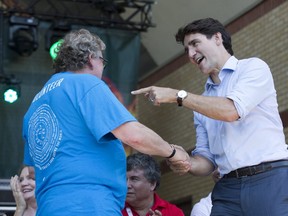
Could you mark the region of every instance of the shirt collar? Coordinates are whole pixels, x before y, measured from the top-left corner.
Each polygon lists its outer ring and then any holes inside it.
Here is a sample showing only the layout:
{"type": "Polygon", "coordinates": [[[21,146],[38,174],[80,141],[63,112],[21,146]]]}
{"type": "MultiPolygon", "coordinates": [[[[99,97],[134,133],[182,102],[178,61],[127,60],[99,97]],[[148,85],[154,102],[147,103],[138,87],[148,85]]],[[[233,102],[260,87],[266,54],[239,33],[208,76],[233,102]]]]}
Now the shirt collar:
{"type": "MultiPolygon", "coordinates": [[[[222,81],[225,75],[226,74],[222,72],[224,71],[227,72],[234,72],[236,69],[238,63],[238,59],[234,56],[231,56],[226,62],[223,67],[219,73],[219,78],[222,83],[222,81]]],[[[210,77],[209,77],[207,81],[206,82],[205,89],[207,90],[212,86],[217,86],[220,84],[215,84],[210,77]]]]}
{"type": "MultiPolygon", "coordinates": [[[[152,210],[165,208],[167,204],[166,204],[164,200],[163,201],[155,191],[154,196],[154,203],[152,207],[151,206],[152,210]]],[[[133,212],[135,212],[133,208],[134,207],[131,207],[126,201],[125,204],[125,208],[129,207],[133,212]]]]}
{"type": "Polygon", "coordinates": [[[164,208],[166,206],[166,202],[159,197],[157,193],[154,193],[154,204],[152,208],[154,210],[158,208],[156,207],[160,207],[164,208]]]}

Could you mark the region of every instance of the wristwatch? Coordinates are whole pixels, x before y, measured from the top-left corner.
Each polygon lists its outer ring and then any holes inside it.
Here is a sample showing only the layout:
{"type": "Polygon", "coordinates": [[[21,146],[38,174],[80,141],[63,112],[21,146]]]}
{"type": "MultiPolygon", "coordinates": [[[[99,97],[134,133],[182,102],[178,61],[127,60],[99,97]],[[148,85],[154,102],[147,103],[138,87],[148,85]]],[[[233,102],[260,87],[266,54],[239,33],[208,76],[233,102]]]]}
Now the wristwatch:
{"type": "Polygon", "coordinates": [[[182,103],[184,99],[188,96],[188,93],[184,90],[180,90],[177,94],[177,100],[178,106],[182,106],[182,103]]]}

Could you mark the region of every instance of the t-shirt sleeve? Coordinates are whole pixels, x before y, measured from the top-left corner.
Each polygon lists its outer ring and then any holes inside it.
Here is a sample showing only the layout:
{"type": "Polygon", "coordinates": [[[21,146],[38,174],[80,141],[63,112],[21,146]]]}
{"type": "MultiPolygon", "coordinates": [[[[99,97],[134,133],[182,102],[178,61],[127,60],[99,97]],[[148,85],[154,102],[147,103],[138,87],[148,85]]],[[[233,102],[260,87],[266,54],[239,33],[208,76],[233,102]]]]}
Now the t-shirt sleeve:
{"type": "Polygon", "coordinates": [[[79,105],[81,113],[87,126],[93,134],[97,141],[104,141],[108,135],[110,140],[112,135],[110,132],[126,122],[136,121],[135,117],[131,114],[109,89],[105,83],[101,82],[93,87],[87,92],[85,96],[81,101],[79,105]]]}

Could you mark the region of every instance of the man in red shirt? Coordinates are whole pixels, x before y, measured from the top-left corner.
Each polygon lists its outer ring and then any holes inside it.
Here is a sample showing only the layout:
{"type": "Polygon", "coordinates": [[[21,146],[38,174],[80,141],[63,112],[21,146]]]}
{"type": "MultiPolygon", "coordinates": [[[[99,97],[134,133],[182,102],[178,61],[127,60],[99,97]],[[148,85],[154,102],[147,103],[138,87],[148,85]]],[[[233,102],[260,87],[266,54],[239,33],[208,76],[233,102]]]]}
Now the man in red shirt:
{"type": "Polygon", "coordinates": [[[162,199],[156,194],[155,190],[159,186],[161,174],[159,165],[157,163],[154,158],[148,155],[140,153],[136,153],[131,155],[127,157],[127,184],[128,190],[126,200],[125,207],[122,211],[122,216],[185,216],[181,209],[170,203],[162,199]]]}

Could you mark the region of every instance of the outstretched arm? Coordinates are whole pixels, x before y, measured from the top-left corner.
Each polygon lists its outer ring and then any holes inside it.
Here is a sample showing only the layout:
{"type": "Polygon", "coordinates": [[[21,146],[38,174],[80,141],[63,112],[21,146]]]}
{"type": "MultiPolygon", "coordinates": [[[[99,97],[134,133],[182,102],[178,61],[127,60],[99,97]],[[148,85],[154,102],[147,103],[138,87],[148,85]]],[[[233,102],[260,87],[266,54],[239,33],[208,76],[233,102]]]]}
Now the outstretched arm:
{"type": "MultiPolygon", "coordinates": [[[[186,107],[213,119],[230,122],[232,121],[236,121],[239,117],[238,113],[236,109],[232,100],[224,97],[217,97],[205,96],[188,93],[188,96],[184,100],[182,104],[186,107]]],[[[149,100],[153,102],[153,104],[158,106],[162,103],[177,103],[177,92],[180,90],[175,89],[153,86],[143,88],[130,92],[134,95],[144,94],[149,100]]]]}
{"type": "MultiPolygon", "coordinates": [[[[215,168],[212,162],[205,158],[197,155],[198,156],[192,156],[188,158],[186,158],[186,160],[179,161],[175,161],[167,160],[167,162],[170,167],[173,171],[174,172],[179,174],[182,175],[188,172],[189,172],[193,175],[198,176],[205,176],[210,174],[215,168]]],[[[181,149],[185,150],[180,146],[175,146],[176,147],[177,151],[181,149]]]]}
{"type": "Polygon", "coordinates": [[[183,160],[187,160],[189,157],[188,153],[184,150],[178,148],[174,150],[174,145],[171,145],[160,137],[158,134],[144,125],[138,122],[128,122],[118,127],[112,131],[113,135],[119,139],[126,144],[130,146],[140,152],[151,155],[155,155],[163,157],[167,157],[171,156],[173,152],[175,152],[174,156],[168,160],[174,161],[183,160]]]}

